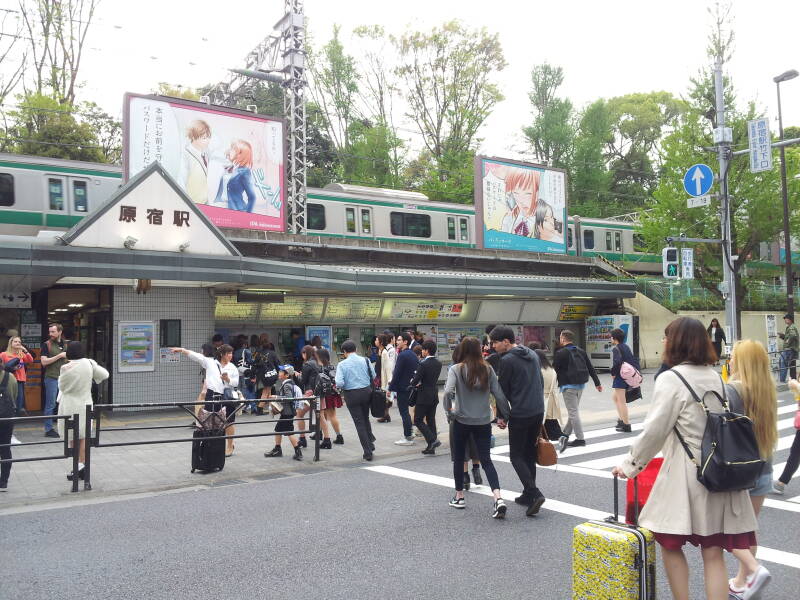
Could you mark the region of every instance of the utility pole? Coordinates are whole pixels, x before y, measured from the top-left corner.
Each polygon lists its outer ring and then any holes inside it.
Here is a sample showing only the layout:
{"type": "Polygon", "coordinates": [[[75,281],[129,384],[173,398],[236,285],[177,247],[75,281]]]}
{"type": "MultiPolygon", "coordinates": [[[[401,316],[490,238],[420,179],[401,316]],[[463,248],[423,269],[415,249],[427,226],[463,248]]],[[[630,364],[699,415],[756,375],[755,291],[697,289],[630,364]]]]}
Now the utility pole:
{"type": "Polygon", "coordinates": [[[716,104],[716,127],[714,131],[714,142],[717,147],[719,167],[719,178],[721,206],[723,281],[720,287],[725,301],[726,323],[729,329],[727,340],[731,344],[739,339],[736,299],[736,282],[733,267],[735,259],[732,252],[732,222],[727,183],[732,139],[732,133],[730,129],[725,127],[725,110],[722,65],[722,57],[718,56],[715,64],[714,77],[716,104]]]}

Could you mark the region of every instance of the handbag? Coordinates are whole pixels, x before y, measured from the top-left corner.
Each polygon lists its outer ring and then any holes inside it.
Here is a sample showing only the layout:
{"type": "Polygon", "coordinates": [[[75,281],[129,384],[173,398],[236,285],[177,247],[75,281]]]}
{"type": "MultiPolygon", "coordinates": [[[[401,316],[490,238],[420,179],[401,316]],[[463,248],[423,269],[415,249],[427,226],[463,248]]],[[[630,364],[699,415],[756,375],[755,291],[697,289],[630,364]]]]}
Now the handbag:
{"type": "Polygon", "coordinates": [[[370,382],[370,411],[372,416],[376,418],[381,418],[384,416],[386,409],[386,396],[380,388],[376,389],[371,376],[369,359],[365,357],[365,361],[367,369],[367,375],[370,382]]]}
{"type": "Polygon", "coordinates": [[[417,386],[409,386],[408,407],[415,407],[418,399],[420,388],[417,386]]]}
{"type": "Polygon", "coordinates": [[[625,397],[626,403],[630,403],[642,398],[641,387],[636,387],[634,388],[630,388],[626,389],[625,393],[625,397]]]}
{"type": "Polygon", "coordinates": [[[536,451],[537,455],[536,460],[537,464],[543,466],[551,466],[557,464],[557,453],[555,447],[547,438],[547,433],[543,424],[542,426],[537,441],[537,446],[536,451]]]}
{"type": "Polygon", "coordinates": [[[724,383],[722,396],[712,391],[722,405],[723,413],[710,413],[704,401],[696,393],[683,376],[675,370],[671,369],[689,390],[693,398],[702,406],[707,418],[705,429],[701,443],[701,454],[699,462],[694,456],[676,426],[673,428],[688,457],[696,465],[698,481],[711,492],[737,491],[753,488],[762,470],[765,461],[761,458],[751,419],[745,415],[734,413],[728,407],[724,383]]]}
{"type": "MultiPolygon", "coordinates": [[[[238,399],[236,388],[228,384],[223,381],[224,385],[222,396],[223,400],[229,402],[233,401],[238,399]]],[[[220,365],[217,363],[218,369],[220,372],[221,377],[223,373],[220,365]]]]}

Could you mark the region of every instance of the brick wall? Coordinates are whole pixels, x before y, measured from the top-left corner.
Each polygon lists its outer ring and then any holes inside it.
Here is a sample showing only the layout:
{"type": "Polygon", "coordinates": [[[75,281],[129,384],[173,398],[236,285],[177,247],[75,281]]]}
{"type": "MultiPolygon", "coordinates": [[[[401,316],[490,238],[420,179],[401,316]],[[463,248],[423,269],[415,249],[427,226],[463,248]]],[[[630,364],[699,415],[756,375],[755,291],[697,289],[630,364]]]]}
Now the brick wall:
{"type": "Polygon", "coordinates": [[[159,363],[159,320],[164,319],[181,319],[181,342],[183,347],[200,352],[203,343],[209,342],[213,334],[214,322],[214,299],[202,288],[153,287],[146,295],[137,295],[131,286],[115,286],[113,301],[113,345],[114,353],[112,377],[113,381],[113,400],[115,404],[128,404],[148,402],[171,402],[196,399],[201,387],[198,365],[182,355],[179,364],[159,363]],[[153,321],[155,328],[155,371],[118,373],[118,345],[119,323],[126,321],[153,321]]]}

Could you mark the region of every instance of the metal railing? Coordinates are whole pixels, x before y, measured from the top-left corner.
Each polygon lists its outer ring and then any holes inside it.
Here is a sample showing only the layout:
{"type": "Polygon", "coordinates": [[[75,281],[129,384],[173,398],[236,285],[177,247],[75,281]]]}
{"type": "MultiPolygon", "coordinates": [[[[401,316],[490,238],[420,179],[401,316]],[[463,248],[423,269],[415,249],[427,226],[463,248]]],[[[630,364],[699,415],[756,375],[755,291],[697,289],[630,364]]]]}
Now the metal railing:
{"type": "MultiPolygon", "coordinates": [[[[78,486],[80,434],[80,418],[78,414],[71,415],[46,415],[0,418],[0,423],[6,423],[10,422],[15,425],[19,423],[36,422],[47,420],[64,420],[64,436],[62,440],[0,444],[0,447],[11,447],[20,448],[32,446],[63,445],[63,454],[39,456],[20,458],[0,459],[0,463],[8,463],[29,462],[72,458],[72,482],[71,492],[78,492],[78,486]],[[73,443],[70,447],[70,433],[73,443]]],[[[87,460],[88,458],[88,443],[87,445],[87,460]]]]}
{"type": "MultiPolygon", "coordinates": [[[[101,433],[128,431],[146,431],[170,429],[186,429],[186,425],[166,425],[135,427],[101,427],[101,417],[103,413],[114,410],[150,408],[177,408],[186,411],[195,421],[195,427],[200,425],[193,411],[188,408],[208,404],[204,401],[198,402],[145,403],[133,404],[97,404],[87,407],[86,418],[87,441],[85,451],[84,476],[84,490],[91,490],[91,464],[92,448],[117,447],[188,442],[196,442],[196,437],[183,437],[164,439],[149,439],[129,441],[105,442],[101,441],[101,433]]],[[[313,396],[300,398],[272,397],[268,401],[284,403],[304,400],[310,403],[308,417],[293,418],[293,423],[300,421],[309,422],[308,432],[314,432],[314,462],[319,461],[321,440],[320,429],[320,404],[318,398],[313,396]]],[[[267,431],[256,433],[225,435],[213,435],[203,439],[210,440],[265,437],[278,435],[287,436],[305,433],[305,431],[294,430],[283,432],[267,431]]],[[[223,432],[227,426],[234,425],[229,419],[243,409],[248,402],[234,401],[238,406],[231,415],[226,415],[226,423],[222,428],[223,432]]],[[[236,425],[246,426],[265,423],[277,424],[280,419],[260,419],[253,421],[238,422],[236,425]]]]}

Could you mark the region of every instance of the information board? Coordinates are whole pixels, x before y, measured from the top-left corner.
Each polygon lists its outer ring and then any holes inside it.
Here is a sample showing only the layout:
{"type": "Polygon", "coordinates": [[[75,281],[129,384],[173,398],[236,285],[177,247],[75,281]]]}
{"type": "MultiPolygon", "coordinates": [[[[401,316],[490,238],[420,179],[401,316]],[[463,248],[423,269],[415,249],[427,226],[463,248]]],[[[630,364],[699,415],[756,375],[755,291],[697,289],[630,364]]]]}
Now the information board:
{"type": "Polygon", "coordinates": [[[375,321],[379,319],[381,308],[384,300],[380,298],[328,298],[324,317],[325,321],[344,321],[348,322],[371,321],[375,321]]]}
{"type": "Polygon", "coordinates": [[[456,302],[414,302],[400,301],[393,304],[391,311],[391,318],[396,319],[417,321],[418,320],[453,320],[461,318],[464,314],[465,304],[456,302]]]}
{"type": "Polygon", "coordinates": [[[154,371],[154,322],[120,322],[118,328],[118,363],[117,368],[118,372],[154,371]]]}
{"type": "Polygon", "coordinates": [[[588,316],[592,315],[594,311],[594,305],[562,304],[559,312],[558,321],[582,321],[588,316]]]}

